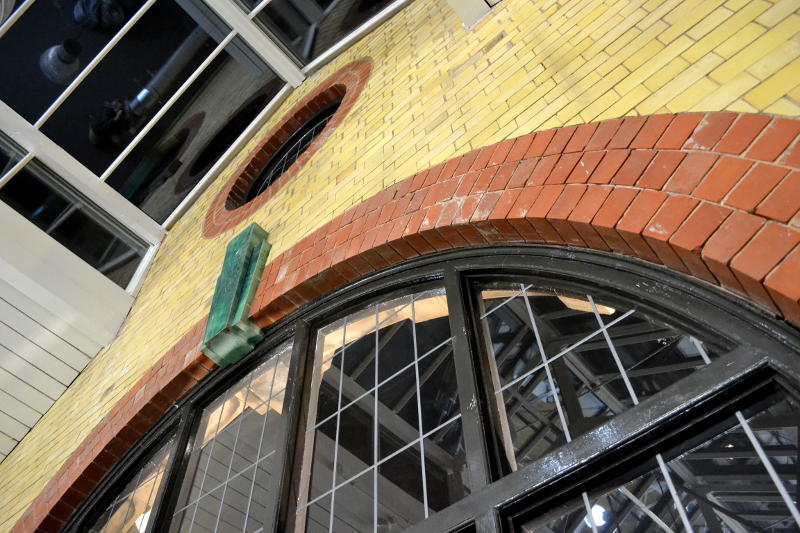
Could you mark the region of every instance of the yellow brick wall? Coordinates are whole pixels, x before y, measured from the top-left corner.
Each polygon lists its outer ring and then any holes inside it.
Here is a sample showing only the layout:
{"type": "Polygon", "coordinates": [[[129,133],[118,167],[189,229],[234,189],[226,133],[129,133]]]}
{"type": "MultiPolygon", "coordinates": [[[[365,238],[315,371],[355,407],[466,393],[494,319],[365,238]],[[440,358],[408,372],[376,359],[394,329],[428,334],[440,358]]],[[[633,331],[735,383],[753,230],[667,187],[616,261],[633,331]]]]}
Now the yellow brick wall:
{"type": "MultiPolygon", "coordinates": [[[[304,169],[252,218],[270,232],[273,258],[331,218],[386,187],[418,171],[478,147],[536,130],[621,116],[664,112],[734,110],[800,116],[800,0],[571,0],[504,0],[473,29],[465,31],[443,0],[418,0],[355,45],[296,89],[262,130],[267,132],[281,116],[328,75],[354,59],[369,55],[376,65],[357,105],[304,169]]],[[[202,222],[213,199],[248,152],[247,147],[167,236],[118,339],[95,359],[0,466],[0,532],[10,528],[49,479],[111,407],[192,326],[206,315],[227,242],[245,223],[210,240],[201,237],[202,222]]]]}

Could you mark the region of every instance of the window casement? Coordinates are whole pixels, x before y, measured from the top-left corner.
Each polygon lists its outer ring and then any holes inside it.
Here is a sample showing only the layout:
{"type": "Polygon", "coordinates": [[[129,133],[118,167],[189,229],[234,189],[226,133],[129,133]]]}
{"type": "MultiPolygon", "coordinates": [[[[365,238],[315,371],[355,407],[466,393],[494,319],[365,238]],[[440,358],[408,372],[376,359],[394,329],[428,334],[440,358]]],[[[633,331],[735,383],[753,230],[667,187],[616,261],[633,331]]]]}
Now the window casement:
{"type": "Polygon", "coordinates": [[[67,531],[142,531],[475,532],[738,531],[794,531],[800,524],[797,503],[800,343],[796,331],[760,314],[743,302],[667,270],[604,254],[544,247],[463,250],[406,263],[328,295],[271,327],[264,343],[240,363],[215,372],[168,415],[126,456],[71,519],[67,531]]]}

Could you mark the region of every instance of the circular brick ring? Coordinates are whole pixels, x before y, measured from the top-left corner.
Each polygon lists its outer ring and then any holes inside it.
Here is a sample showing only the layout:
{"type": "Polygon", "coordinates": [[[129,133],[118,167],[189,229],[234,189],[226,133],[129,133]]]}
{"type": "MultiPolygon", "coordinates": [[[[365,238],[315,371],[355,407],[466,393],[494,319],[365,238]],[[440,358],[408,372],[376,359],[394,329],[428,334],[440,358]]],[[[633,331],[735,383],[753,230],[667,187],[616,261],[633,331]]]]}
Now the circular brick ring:
{"type": "Polygon", "coordinates": [[[298,173],[344,119],[358,98],[372,70],[372,62],[368,59],[361,59],[347,65],[329,77],[285,115],[277,125],[265,135],[237,170],[231,180],[217,195],[206,217],[203,232],[204,237],[211,238],[247,219],[260,208],[290,180],[298,173]],[[242,204],[251,185],[273,156],[288,139],[319,111],[337,101],[342,102],[323,130],[289,168],[263,192],[251,201],[242,204]]]}

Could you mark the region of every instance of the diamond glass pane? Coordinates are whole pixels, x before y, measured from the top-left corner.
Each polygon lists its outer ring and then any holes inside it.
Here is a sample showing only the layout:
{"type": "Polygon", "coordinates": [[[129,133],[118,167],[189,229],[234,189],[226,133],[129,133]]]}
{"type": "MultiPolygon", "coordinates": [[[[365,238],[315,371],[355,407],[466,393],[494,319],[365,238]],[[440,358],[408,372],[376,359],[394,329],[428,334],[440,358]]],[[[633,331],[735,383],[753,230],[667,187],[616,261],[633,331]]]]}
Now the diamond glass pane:
{"type": "Polygon", "coordinates": [[[655,468],[644,474],[607,492],[575,500],[553,516],[545,516],[528,521],[518,529],[527,533],[664,531],[731,532],[758,531],[783,532],[797,531],[800,524],[793,516],[797,509],[796,483],[798,469],[796,441],[784,441],[777,435],[797,434],[798,401],[789,395],[775,394],[761,411],[748,417],[739,412],[721,424],[728,429],[661,466],[654,460],[655,468]],[[762,452],[768,457],[776,475],[772,476],[759,456],[762,452]],[[776,483],[780,483],[789,490],[782,495],[776,483]],[[750,429],[757,442],[747,434],[750,429]],[[777,440],[769,440],[765,434],[769,434],[777,440]]]}
{"type": "Polygon", "coordinates": [[[506,457],[513,469],[529,463],[678,381],[717,355],[712,349],[679,328],[663,323],[636,306],[610,302],[592,295],[539,287],[526,283],[503,282],[478,284],[480,323],[492,381],[506,457]]]}
{"type": "Polygon", "coordinates": [[[465,459],[446,298],[443,290],[433,290],[370,305],[318,331],[309,417],[312,422],[306,432],[304,476],[307,501],[298,509],[298,523],[305,523],[306,531],[384,531],[393,531],[420,521],[468,494],[465,484],[465,459]]]}
{"type": "Polygon", "coordinates": [[[239,381],[203,410],[181,495],[182,500],[177,507],[173,519],[173,530],[255,531],[264,526],[265,510],[277,496],[274,489],[276,481],[274,458],[279,440],[279,423],[283,415],[283,404],[291,354],[291,343],[286,343],[276,349],[266,361],[239,381]]]}
{"type": "Polygon", "coordinates": [[[169,439],[143,463],[124,488],[90,529],[89,532],[104,532],[128,531],[145,533],[152,530],[152,524],[150,518],[163,477],[170,458],[174,452],[175,440],[174,436],[169,439]]]}

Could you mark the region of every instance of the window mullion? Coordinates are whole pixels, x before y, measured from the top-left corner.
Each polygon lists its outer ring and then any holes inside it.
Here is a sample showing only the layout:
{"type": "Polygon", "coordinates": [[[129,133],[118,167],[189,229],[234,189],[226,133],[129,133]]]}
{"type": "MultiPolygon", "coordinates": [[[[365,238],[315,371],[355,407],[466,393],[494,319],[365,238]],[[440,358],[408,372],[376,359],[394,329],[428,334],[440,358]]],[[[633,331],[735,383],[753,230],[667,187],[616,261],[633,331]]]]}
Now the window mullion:
{"type": "Polygon", "coordinates": [[[274,531],[285,530],[285,527],[279,527],[277,522],[287,515],[292,498],[292,476],[294,472],[295,452],[299,449],[301,455],[304,434],[302,426],[300,428],[303,387],[311,333],[308,324],[299,319],[296,324],[283,406],[285,416],[279,418],[279,422],[275,430],[279,436],[274,464],[275,468],[274,484],[271,488],[277,496],[266,503],[263,524],[264,531],[274,531]]]}
{"type": "Polygon", "coordinates": [[[467,468],[471,490],[486,486],[491,482],[486,441],[484,428],[479,406],[480,402],[476,376],[471,349],[470,334],[466,318],[468,310],[462,289],[460,274],[452,264],[445,266],[444,277],[449,313],[450,328],[453,334],[453,354],[455,362],[457,384],[463,422],[462,426],[465,443],[467,468]]]}
{"type": "Polygon", "coordinates": [[[299,86],[305,80],[305,75],[291,58],[253,22],[245,14],[240,7],[230,0],[204,0],[210,8],[220,16],[224,22],[237,32],[242,39],[267,63],[272,70],[294,87],[299,86]]]}

